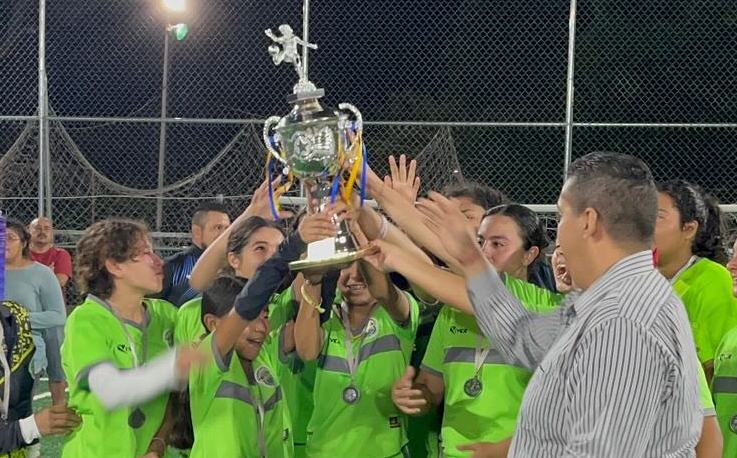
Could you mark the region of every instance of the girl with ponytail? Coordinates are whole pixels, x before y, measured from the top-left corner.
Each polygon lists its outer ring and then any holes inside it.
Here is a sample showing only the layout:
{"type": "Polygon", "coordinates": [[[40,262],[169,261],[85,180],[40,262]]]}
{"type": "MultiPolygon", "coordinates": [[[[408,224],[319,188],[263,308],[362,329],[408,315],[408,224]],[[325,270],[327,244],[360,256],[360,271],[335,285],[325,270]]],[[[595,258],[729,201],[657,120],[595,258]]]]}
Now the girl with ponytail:
{"type": "Polygon", "coordinates": [[[724,265],[728,259],[723,240],[723,226],[717,201],[704,193],[702,189],[683,180],[675,180],[658,184],[658,212],[655,236],[655,243],[659,257],[658,266],[660,273],[668,279],[684,303],[692,328],[699,358],[710,381],[713,373],[713,362],[716,349],[724,334],[737,324],[737,304],[732,294],[732,279],[724,265]]]}

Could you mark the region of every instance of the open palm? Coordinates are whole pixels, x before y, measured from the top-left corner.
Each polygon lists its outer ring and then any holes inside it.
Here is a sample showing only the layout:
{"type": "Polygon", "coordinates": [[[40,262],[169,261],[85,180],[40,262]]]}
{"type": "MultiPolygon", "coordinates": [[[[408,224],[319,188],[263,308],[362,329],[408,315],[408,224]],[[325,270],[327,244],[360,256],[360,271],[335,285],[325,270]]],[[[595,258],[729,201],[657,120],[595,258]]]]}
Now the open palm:
{"type": "Polygon", "coordinates": [[[476,241],[476,237],[470,228],[466,218],[455,204],[436,192],[430,192],[428,198],[418,201],[417,207],[428,219],[426,225],[443,241],[443,245],[449,255],[455,259],[458,264],[463,265],[478,260],[482,255],[476,241]]]}

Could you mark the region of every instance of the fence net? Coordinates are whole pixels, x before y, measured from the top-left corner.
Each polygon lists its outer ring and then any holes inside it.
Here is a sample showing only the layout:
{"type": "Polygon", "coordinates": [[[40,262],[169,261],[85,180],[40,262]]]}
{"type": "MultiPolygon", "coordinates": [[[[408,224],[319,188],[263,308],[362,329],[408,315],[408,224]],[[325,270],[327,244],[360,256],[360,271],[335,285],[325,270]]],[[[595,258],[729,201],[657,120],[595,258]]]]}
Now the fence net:
{"type": "MultiPolygon", "coordinates": [[[[163,233],[187,232],[192,209],[201,201],[222,198],[234,214],[241,212],[262,177],[264,156],[258,119],[290,110],[284,98],[296,80],[289,66],[274,67],[266,50],[270,42],[263,31],[287,22],[301,35],[302,0],[263,2],[235,0],[187,0],[187,11],[179,16],[165,12],[159,1],[132,0],[73,0],[46,3],[45,45],[48,80],[50,175],[51,210],[58,230],[81,230],[109,214],[140,218],[155,227],[157,196],[163,200],[163,233]],[[184,40],[169,39],[167,117],[198,118],[198,122],[165,122],[164,189],[157,188],[165,36],[167,24],[188,23],[191,31],[184,40]]],[[[339,0],[312,1],[310,39],[320,47],[311,53],[310,78],[327,92],[328,105],[351,101],[363,111],[372,166],[383,175],[389,153],[419,157],[424,191],[458,180],[478,181],[500,188],[516,201],[534,204],[554,204],[562,182],[564,163],[570,1],[402,0],[356,4],[339,0]]],[[[658,179],[683,178],[700,184],[726,204],[736,203],[737,136],[737,3],[731,0],[695,3],[682,0],[580,1],[576,19],[572,159],[597,149],[640,155],[650,164],[658,179]]],[[[38,107],[39,3],[0,0],[0,208],[28,222],[38,211],[38,107]]],[[[180,246],[186,241],[167,237],[167,246],[180,246]]]]}

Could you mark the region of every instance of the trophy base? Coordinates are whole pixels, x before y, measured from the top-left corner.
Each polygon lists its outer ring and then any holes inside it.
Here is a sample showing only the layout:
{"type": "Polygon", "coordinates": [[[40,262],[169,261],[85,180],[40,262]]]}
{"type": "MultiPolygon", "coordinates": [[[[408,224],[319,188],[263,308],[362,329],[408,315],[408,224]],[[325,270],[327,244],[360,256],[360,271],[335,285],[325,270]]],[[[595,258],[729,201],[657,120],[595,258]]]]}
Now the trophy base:
{"type": "Polygon", "coordinates": [[[361,259],[378,251],[378,247],[370,247],[352,252],[336,254],[330,257],[318,259],[305,259],[289,263],[290,270],[295,271],[303,271],[323,269],[324,270],[339,270],[345,268],[353,262],[361,259]]]}

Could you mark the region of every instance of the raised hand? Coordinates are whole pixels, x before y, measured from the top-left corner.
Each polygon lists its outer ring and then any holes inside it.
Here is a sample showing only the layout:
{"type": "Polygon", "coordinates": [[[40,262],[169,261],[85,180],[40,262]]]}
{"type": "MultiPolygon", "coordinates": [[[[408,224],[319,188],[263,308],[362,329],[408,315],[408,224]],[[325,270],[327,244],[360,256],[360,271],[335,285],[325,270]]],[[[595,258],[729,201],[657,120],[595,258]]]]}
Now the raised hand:
{"type": "Polygon", "coordinates": [[[384,181],[386,185],[394,190],[403,198],[411,204],[415,204],[420,185],[420,178],[416,176],[417,161],[413,159],[407,167],[407,158],[403,153],[399,159],[399,166],[393,155],[389,157],[390,176],[385,176],[384,181]]]}
{"type": "Polygon", "coordinates": [[[184,380],[188,378],[190,372],[195,369],[206,365],[210,362],[210,358],[204,353],[197,348],[194,348],[186,344],[178,346],[175,366],[178,377],[184,380]]]}
{"type": "Polygon", "coordinates": [[[56,435],[60,435],[69,433],[81,423],[81,418],[77,416],[76,412],[65,405],[56,405],[41,410],[34,415],[35,422],[41,436],[56,435]]]}
{"type": "Polygon", "coordinates": [[[419,415],[422,411],[422,407],[426,406],[427,404],[422,391],[418,389],[413,389],[412,385],[415,374],[415,369],[409,365],[404,374],[394,385],[392,389],[392,400],[399,410],[408,415],[419,415]]]}
{"type": "Polygon", "coordinates": [[[322,213],[306,214],[301,220],[298,228],[298,232],[303,242],[307,243],[307,244],[329,238],[337,235],[337,228],[332,216],[330,212],[320,212],[322,213]]]}
{"type": "Polygon", "coordinates": [[[465,217],[454,203],[436,192],[430,192],[427,199],[420,199],[417,204],[417,208],[430,220],[425,225],[443,241],[443,245],[450,256],[454,258],[459,265],[471,264],[483,259],[483,255],[480,250],[476,241],[476,236],[471,229],[465,217]]]}
{"type": "MultiPolygon", "coordinates": [[[[247,216],[259,216],[266,219],[274,219],[271,209],[269,197],[268,193],[270,189],[274,194],[275,201],[279,199],[283,194],[287,190],[280,186],[282,178],[280,174],[274,181],[270,183],[266,179],[254,192],[252,198],[248,206],[244,212],[247,216]]],[[[292,212],[283,210],[279,212],[279,218],[287,218],[292,216],[292,212]]]]}

